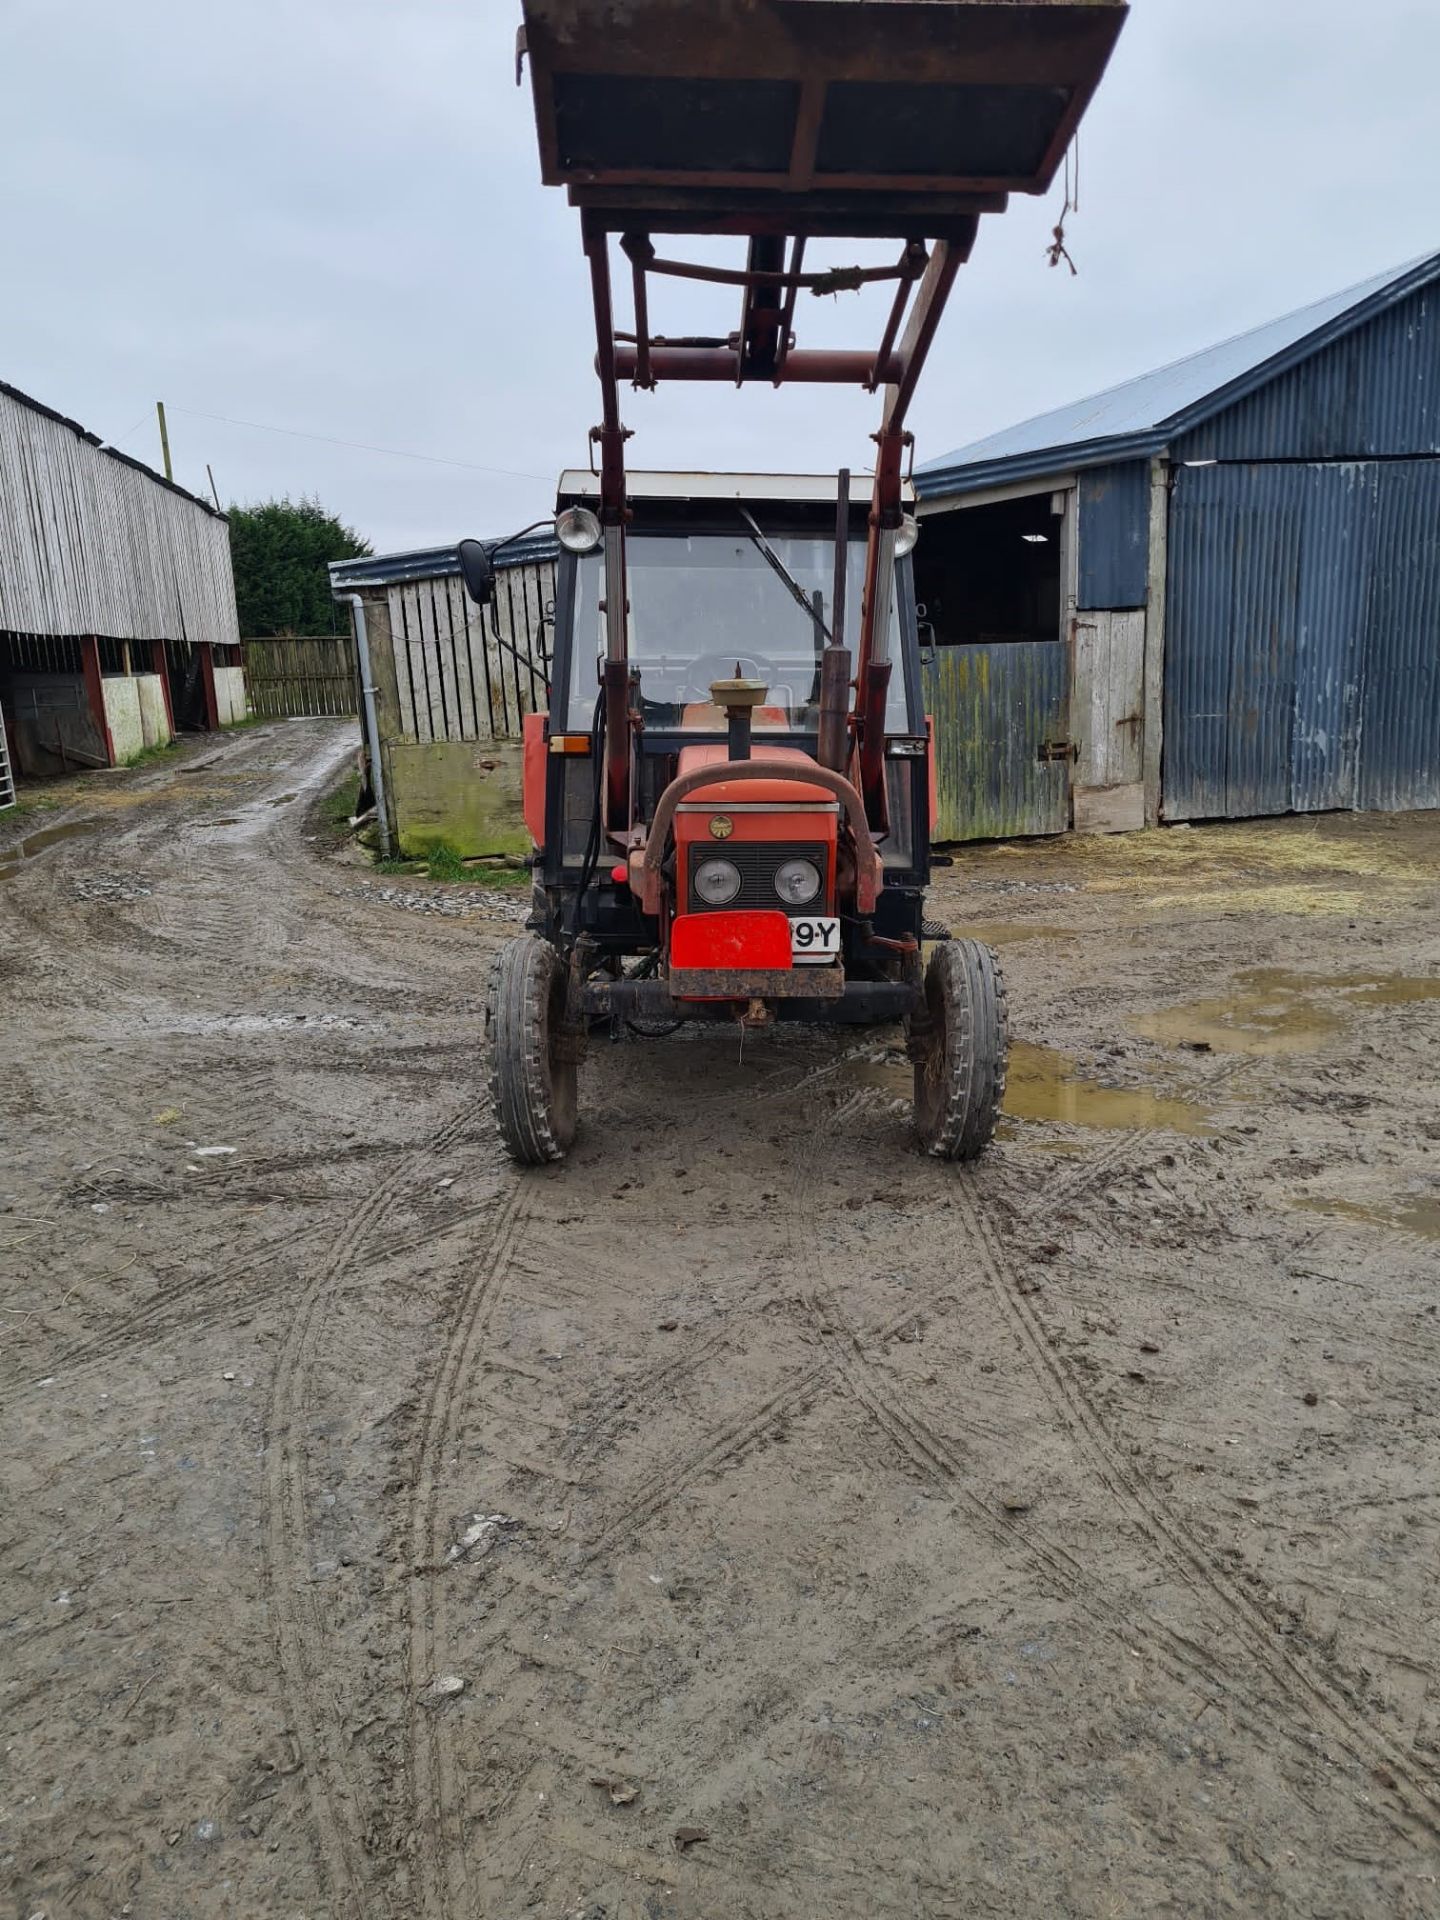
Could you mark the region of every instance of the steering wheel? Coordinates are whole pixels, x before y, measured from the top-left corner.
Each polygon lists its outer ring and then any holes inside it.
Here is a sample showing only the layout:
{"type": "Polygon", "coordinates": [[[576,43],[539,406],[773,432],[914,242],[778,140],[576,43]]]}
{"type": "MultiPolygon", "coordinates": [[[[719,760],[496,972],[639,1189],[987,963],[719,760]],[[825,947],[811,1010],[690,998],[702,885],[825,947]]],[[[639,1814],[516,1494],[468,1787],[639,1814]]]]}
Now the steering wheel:
{"type": "Polygon", "coordinates": [[[709,700],[711,682],[735,677],[738,662],[741,677],[762,681],[769,688],[773,688],[782,671],[774,662],[755,654],[748,655],[731,652],[714,651],[697,657],[686,670],[685,692],[690,698],[709,700]]]}

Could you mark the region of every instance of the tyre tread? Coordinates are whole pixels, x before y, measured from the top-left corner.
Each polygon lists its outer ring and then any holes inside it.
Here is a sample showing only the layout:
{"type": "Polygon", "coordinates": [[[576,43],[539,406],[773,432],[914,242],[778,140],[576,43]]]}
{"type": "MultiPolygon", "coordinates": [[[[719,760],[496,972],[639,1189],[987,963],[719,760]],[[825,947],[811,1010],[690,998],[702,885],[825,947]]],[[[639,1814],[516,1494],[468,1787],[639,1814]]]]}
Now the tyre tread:
{"type": "Polygon", "coordinates": [[[944,1000],[951,1037],[943,1106],[932,1132],[925,1142],[926,1150],[935,1157],[965,1161],[974,1160],[992,1140],[1006,1086],[1008,1059],[1008,1002],[1003,973],[992,948],[972,939],[953,939],[938,946],[927,968],[927,999],[933,986],[944,1000]]]}
{"type": "Polygon", "coordinates": [[[489,1093],[499,1138],[509,1156],[521,1165],[539,1166],[563,1159],[567,1144],[555,1132],[547,1079],[551,1002],[561,958],[549,944],[528,934],[509,941],[496,956],[492,966],[486,1023],[489,1052],[489,1093]]]}

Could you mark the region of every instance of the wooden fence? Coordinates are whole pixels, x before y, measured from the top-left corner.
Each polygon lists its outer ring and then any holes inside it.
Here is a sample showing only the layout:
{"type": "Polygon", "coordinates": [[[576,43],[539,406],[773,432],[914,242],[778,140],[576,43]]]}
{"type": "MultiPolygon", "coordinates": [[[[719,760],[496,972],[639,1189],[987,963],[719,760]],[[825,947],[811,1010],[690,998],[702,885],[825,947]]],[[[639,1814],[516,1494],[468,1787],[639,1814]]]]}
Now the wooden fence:
{"type": "Polygon", "coordinates": [[[245,645],[245,672],[250,705],[257,716],[268,718],[295,716],[347,717],[358,714],[358,684],[353,640],[348,636],[300,636],[246,640],[245,645]]]}
{"type": "Polygon", "coordinates": [[[387,592],[402,738],[416,742],[520,739],[525,714],[546,708],[550,657],[549,636],[555,590],[555,565],[548,561],[500,567],[493,607],[479,608],[469,601],[458,573],[392,585],[387,592]]]}

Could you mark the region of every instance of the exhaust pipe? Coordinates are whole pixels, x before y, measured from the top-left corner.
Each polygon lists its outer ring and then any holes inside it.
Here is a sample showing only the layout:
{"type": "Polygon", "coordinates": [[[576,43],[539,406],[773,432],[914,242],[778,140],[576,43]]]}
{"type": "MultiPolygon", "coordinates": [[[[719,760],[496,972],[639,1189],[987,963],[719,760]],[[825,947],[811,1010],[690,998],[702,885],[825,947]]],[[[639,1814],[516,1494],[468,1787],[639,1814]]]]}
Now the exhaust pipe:
{"type": "Polygon", "coordinates": [[[841,470],[838,476],[834,579],[831,609],[832,642],[822,651],[817,738],[817,758],[820,765],[838,773],[846,773],[849,761],[849,725],[851,654],[844,643],[847,599],[850,504],[850,470],[841,470]]]}

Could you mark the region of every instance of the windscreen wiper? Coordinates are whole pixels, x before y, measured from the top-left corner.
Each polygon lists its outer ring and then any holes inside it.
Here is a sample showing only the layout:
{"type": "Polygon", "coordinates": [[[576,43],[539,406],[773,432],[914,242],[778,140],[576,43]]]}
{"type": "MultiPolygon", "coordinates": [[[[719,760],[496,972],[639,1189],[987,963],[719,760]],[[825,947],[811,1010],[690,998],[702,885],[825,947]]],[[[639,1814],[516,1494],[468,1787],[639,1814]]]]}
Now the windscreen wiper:
{"type": "Polygon", "coordinates": [[[819,609],[819,595],[812,601],[771,546],[759,526],[746,508],[740,506],[738,510],[748,526],[752,542],[785,585],[795,601],[820,630],[826,644],[835,644],[833,636],[819,609]]]}

